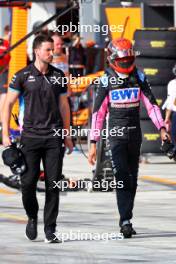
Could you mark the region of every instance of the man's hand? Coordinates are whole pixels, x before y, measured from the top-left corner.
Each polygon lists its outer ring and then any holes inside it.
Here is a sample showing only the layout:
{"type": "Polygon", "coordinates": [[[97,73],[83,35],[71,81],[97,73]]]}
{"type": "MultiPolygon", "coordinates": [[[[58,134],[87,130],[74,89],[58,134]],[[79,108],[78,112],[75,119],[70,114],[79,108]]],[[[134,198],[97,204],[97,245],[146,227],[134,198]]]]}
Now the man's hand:
{"type": "Polygon", "coordinates": [[[96,161],[96,155],[97,157],[96,148],[96,144],[91,144],[90,150],[89,153],[88,160],[91,165],[94,165],[96,161]]]}
{"type": "Polygon", "coordinates": [[[170,118],[166,118],[164,122],[165,122],[166,126],[166,129],[169,133],[171,129],[171,122],[170,118]]]}
{"type": "Polygon", "coordinates": [[[161,128],[160,134],[162,142],[163,141],[167,140],[171,141],[170,135],[167,133],[166,128],[161,128]]]}
{"type": "Polygon", "coordinates": [[[4,147],[7,147],[11,145],[11,141],[9,136],[3,136],[2,138],[2,142],[4,147]]]}
{"type": "Polygon", "coordinates": [[[65,147],[66,149],[67,147],[68,151],[67,153],[68,155],[72,153],[73,149],[73,143],[71,137],[65,137],[64,141],[65,147]]]}
{"type": "Polygon", "coordinates": [[[3,107],[2,118],[2,140],[4,147],[7,147],[11,145],[11,141],[9,135],[9,130],[10,118],[12,110],[12,108],[19,95],[19,93],[18,91],[16,92],[8,90],[6,97],[6,99],[3,107]]]}

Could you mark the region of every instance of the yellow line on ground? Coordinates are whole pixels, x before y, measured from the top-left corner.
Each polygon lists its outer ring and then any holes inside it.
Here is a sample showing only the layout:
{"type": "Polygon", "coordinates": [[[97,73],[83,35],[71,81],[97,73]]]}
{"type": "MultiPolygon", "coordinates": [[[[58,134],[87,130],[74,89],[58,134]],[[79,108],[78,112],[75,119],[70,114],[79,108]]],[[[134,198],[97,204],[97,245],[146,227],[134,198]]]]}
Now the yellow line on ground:
{"type": "Polygon", "coordinates": [[[167,185],[172,185],[170,186],[176,185],[176,181],[174,181],[170,180],[157,177],[151,176],[142,176],[138,178],[141,180],[148,181],[149,181],[157,183],[159,183],[167,185]]]}
{"type": "Polygon", "coordinates": [[[17,220],[22,221],[26,221],[26,218],[24,217],[22,217],[14,215],[4,213],[0,213],[0,218],[5,218],[17,220]]]}
{"type": "Polygon", "coordinates": [[[10,191],[6,189],[2,188],[0,188],[0,193],[5,194],[10,194],[8,195],[12,194],[16,194],[16,192],[10,191]]]}

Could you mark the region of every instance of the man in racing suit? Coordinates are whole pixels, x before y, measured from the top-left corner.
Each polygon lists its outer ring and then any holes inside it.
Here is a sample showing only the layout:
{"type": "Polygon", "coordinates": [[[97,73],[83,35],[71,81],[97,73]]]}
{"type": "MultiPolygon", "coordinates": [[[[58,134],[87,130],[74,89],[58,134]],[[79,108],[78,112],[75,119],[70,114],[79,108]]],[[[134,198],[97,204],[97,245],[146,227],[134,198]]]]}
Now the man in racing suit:
{"type": "Polygon", "coordinates": [[[108,112],[108,132],[110,146],[112,166],[113,172],[117,181],[123,181],[123,188],[117,188],[117,201],[120,218],[119,224],[122,232],[125,238],[130,238],[135,232],[130,221],[132,214],[137,185],[137,181],[139,162],[140,150],[142,138],[140,124],[140,101],[143,101],[147,109],[149,117],[151,118],[154,124],[161,134],[161,140],[165,140],[169,136],[166,131],[165,125],[159,108],[153,95],[149,84],[143,72],[139,71],[134,64],[135,56],[131,42],[126,39],[115,39],[109,43],[108,50],[108,54],[107,58],[110,66],[107,68],[103,77],[101,77],[98,87],[93,111],[91,133],[91,145],[89,153],[89,163],[94,165],[96,160],[96,143],[99,139],[99,135],[97,131],[102,129],[105,116],[108,112]]]}

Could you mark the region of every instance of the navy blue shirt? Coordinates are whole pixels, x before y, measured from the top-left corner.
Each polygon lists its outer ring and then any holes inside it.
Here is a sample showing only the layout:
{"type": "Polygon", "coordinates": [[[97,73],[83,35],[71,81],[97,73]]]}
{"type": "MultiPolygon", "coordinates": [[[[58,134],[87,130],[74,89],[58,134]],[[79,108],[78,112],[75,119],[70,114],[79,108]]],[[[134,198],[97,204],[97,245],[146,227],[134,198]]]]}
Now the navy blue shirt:
{"type": "Polygon", "coordinates": [[[24,100],[24,109],[23,130],[22,134],[25,136],[34,137],[49,137],[54,135],[54,129],[58,129],[63,127],[63,123],[59,109],[59,98],[61,94],[67,94],[67,85],[62,82],[65,76],[62,71],[49,64],[48,73],[44,75],[37,69],[33,63],[31,64],[19,71],[14,75],[10,84],[9,88],[18,92],[23,96],[24,100]]]}

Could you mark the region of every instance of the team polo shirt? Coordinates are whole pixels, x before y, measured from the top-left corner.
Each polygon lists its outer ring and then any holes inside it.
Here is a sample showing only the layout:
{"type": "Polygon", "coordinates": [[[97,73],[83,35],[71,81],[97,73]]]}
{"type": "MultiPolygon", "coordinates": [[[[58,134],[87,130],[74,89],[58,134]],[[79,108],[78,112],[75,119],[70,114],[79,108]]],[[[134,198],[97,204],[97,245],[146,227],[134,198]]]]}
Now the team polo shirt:
{"type": "Polygon", "coordinates": [[[167,91],[167,98],[162,108],[165,109],[165,108],[172,111],[176,112],[176,79],[171,80],[168,84],[167,91]]]}
{"type": "Polygon", "coordinates": [[[19,92],[20,98],[22,95],[24,104],[23,130],[22,134],[25,136],[34,137],[49,137],[54,135],[54,129],[59,129],[63,127],[63,123],[59,109],[59,96],[67,94],[67,86],[65,81],[63,81],[65,77],[64,73],[60,70],[50,65],[49,64],[48,73],[44,75],[37,69],[33,63],[19,71],[14,75],[10,84],[9,89],[15,92],[19,92]]]}

